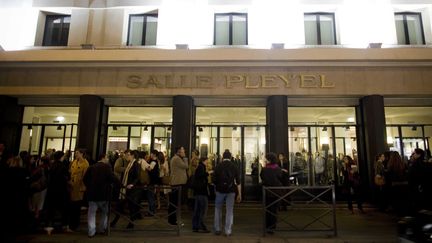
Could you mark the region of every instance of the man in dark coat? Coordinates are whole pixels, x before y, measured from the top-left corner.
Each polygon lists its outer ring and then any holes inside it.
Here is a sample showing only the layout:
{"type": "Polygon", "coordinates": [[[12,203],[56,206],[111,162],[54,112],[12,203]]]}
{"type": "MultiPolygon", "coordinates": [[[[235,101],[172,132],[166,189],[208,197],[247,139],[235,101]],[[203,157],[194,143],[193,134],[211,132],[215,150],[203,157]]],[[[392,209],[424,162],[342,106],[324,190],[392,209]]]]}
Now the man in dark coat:
{"type": "Polygon", "coordinates": [[[104,154],[100,156],[100,157],[98,162],[89,167],[84,176],[83,181],[86,187],[87,191],[87,197],[89,201],[88,216],[88,236],[93,237],[96,233],[96,212],[98,208],[102,211],[101,220],[99,223],[98,233],[105,233],[107,226],[108,216],[109,200],[111,197],[112,183],[120,184],[120,180],[115,176],[111,169],[107,156],[104,154]]]}

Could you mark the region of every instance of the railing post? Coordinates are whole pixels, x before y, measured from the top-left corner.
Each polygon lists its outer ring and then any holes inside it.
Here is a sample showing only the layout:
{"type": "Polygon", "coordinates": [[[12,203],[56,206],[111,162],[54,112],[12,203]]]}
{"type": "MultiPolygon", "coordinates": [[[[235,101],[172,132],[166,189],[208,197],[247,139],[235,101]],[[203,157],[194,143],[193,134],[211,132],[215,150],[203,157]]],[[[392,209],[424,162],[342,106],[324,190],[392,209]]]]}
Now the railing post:
{"type": "Polygon", "coordinates": [[[176,215],[177,213],[177,235],[180,236],[180,228],[182,223],[181,218],[181,206],[182,190],[181,186],[177,186],[178,193],[177,202],[176,215]]]}
{"type": "Polygon", "coordinates": [[[332,185],[332,200],[333,216],[333,223],[334,235],[336,238],[337,234],[337,230],[336,217],[336,207],[335,190],[335,185],[332,185]]]}
{"type": "Polygon", "coordinates": [[[262,202],[263,206],[262,204],[264,210],[263,211],[263,222],[262,220],[263,226],[263,237],[267,236],[266,235],[266,214],[267,210],[266,203],[266,188],[265,186],[261,187],[263,188],[262,195],[262,202]]]}

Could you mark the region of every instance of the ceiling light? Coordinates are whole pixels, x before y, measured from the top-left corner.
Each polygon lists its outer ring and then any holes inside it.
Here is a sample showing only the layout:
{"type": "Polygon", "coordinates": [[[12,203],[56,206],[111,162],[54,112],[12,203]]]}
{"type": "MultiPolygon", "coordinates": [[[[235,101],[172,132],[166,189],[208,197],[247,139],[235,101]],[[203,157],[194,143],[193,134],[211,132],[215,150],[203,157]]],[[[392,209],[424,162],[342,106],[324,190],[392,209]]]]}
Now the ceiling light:
{"type": "Polygon", "coordinates": [[[62,116],[58,116],[57,118],[56,116],[56,121],[62,122],[62,120],[63,122],[65,118],[62,116]]]}
{"type": "Polygon", "coordinates": [[[355,122],[355,118],[353,117],[349,117],[347,120],[347,122],[355,122]]]}
{"type": "Polygon", "coordinates": [[[113,126],[113,130],[116,131],[118,129],[117,126],[113,126]]]}
{"type": "Polygon", "coordinates": [[[62,130],[62,126],[60,125],[58,125],[57,128],[57,130],[62,130]]]}
{"type": "Polygon", "coordinates": [[[202,127],[198,127],[198,131],[201,132],[203,132],[203,128],[202,127]]]}
{"type": "Polygon", "coordinates": [[[148,127],[146,125],[143,130],[144,131],[148,131],[148,127]]]}
{"type": "Polygon", "coordinates": [[[327,131],[327,127],[323,127],[322,130],[323,131],[327,131]]]}

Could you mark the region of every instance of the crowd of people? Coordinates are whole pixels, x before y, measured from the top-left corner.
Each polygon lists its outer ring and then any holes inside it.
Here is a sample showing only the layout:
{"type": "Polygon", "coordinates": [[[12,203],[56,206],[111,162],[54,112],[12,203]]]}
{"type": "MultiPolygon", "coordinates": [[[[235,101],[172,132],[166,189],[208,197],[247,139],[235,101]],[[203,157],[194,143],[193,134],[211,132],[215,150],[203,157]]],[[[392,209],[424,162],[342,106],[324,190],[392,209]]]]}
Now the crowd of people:
{"type": "MultiPolygon", "coordinates": [[[[101,154],[97,162],[93,162],[84,149],[76,149],[73,155],[50,149],[41,158],[24,151],[15,157],[0,143],[0,175],[2,191],[8,200],[2,200],[3,226],[9,236],[43,228],[49,235],[53,232],[74,232],[80,226],[83,209],[87,210],[87,232],[89,237],[106,232],[108,225],[116,227],[121,214],[128,214],[127,229],[135,228],[135,221],[147,217],[154,217],[162,207],[161,198],[165,197],[167,201],[168,224],[176,226],[184,224],[177,219],[177,206],[191,202],[193,211],[192,224],[192,232],[209,233],[210,229],[205,221],[210,196],[213,191],[215,206],[213,228],[214,234],[230,236],[232,232],[234,203],[242,200],[240,171],[229,150],[225,150],[219,163],[215,167],[208,157],[202,156],[194,149],[190,159],[186,156],[184,147],[174,147],[174,155],[169,160],[166,154],[153,149],[149,154],[143,151],[131,150],[119,151],[115,154],[101,154]],[[110,202],[115,216],[112,221],[108,222],[108,215],[110,202]],[[143,216],[142,203],[146,199],[148,207],[143,216]],[[96,227],[96,214],[99,210],[102,216],[96,227]],[[221,222],[224,204],[226,208],[225,222],[221,222]]],[[[374,180],[377,190],[378,205],[381,210],[391,210],[400,215],[406,215],[420,209],[430,209],[432,202],[431,180],[432,166],[430,154],[420,149],[415,149],[408,163],[404,162],[398,152],[391,151],[378,155],[375,162],[375,175],[374,180]]],[[[348,208],[353,212],[353,201],[356,201],[358,210],[363,213],[363,198],[364,194],[357,163],[349,156],[345,156],[341,165],[342,191],[348,202],[348,208]]],[[[286,186],[290,184],[289,162],[282,154],[267,153],[259,174],[263,186],[286,186]]],[[[266,232],[273,235],[276,224],[280,203],[271,204],[276,199],[274,194],[266,194],[266,232]]],[[[321,181],[320,175],[316,175],[316,181],[321,181]]]]}
{"type": "Polygon", "coordinates": [[[432,158],[429,150],[425,151],[421,149],[417,148],[412,153],[407,163],[397,151],[390,151],[376,155],[375,166],[375,174],[374,181],[377,191],[377,199],[380,210],[385,211],[392,211],[400,216],[413,215],[421,209],[432,209],[432,179],[432,158]]]}

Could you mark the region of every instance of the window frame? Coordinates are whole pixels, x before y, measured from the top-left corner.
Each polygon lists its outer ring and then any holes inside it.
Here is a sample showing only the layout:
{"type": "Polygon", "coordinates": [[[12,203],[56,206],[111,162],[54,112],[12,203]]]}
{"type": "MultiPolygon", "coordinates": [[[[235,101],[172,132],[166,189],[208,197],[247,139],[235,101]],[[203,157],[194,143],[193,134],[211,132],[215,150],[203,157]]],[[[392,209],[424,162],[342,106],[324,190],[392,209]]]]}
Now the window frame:
{"type": "MultiPolygon", "coordinates": [[[[416,44],[412,44],[410,43],[409,32],[408,27],[407,16],[411,15],[412,16],[418,16],[419,18],[419,23],[421,30],[421,36],[422,44],[420,45],[424,45],[426,44],[422,16],[421,12],[412,12],[407,11],[403,12],[395,12],[394,14],[395,18],[397,15],[402,15],[403,19],[404,32],[405,38],[405,44],[403,45],[418,45],[416,44]]],[[[395,20],[395,26],[396,24],[396,18],[395,20]]],[[[398,43],[399,45],[399,40],[398,43]]]]}
{"type": "Polygon", "coordinates": [[[233,16],[244,16],[246,19],[246,41],[245,45],[248,45],[248,13],[230,12],[228,13],[215,13],[214,16],[214,26],[213,45],[217,46],[216,41],[216,21],[218,16],[228,16],[229,18],[229,44],[227,45],[233,45],[233,16]]]}
{"type": "MultiPolygon", "coordinates": [[[[158,13],[151,14],[149,13],[145,13],[143,14],[130,14],[129,17],[128,27],[127,38],[127,46],[132,46],[130,42],[130,38],[131,22],[132,17],[140,16],[144,17],[143,28],[143,32],[141,42],[141,46],[150,46],[145,43],[146,39],[147,21],[148,17],[156,17],[157,19],[157,23],[159,23],[158,13]]],[[[157,32],[156,34],[156,44],[157,42],[157,32]]]]}
{"type": "MultiPolygon", "coordinates": [[[[336,23],[335,17],[335,13],[333,12],[305,12],[304,14],[304,18],[306,15],[311,16],[315,16],[316,18],[317,37],[317,45],[323,45],[322,42],[321,30],[320,21],[320,17],[323,16],[329,16],[332,18],[333,22],[333,33],[334,43],[331,45],[337,45],[336,23]]],[[[304,21],[303,24],[305,27],[304,21]]]]}
{"type": "Polygon", "coordinates": [[[68,44],[69,38],[70,24],[69,22],[68,36],[66,41],[66,45],[52,45],[52,39],[50,40],[50,44],[47,43],[46,37],[48,30],[48,22],[50,19],[54,20],[58,18],[61,18],[61,27],[59,33],[59,37],[58,35],[57,40],[61,40],[63,31],[64,19],[67,17],[71,18],[71,15],[61,14],[55,14],[53,15],[47,15],[45,16],[45,20],[44,33],[42,41],[42,46],[67,46],[68,44]]]}

